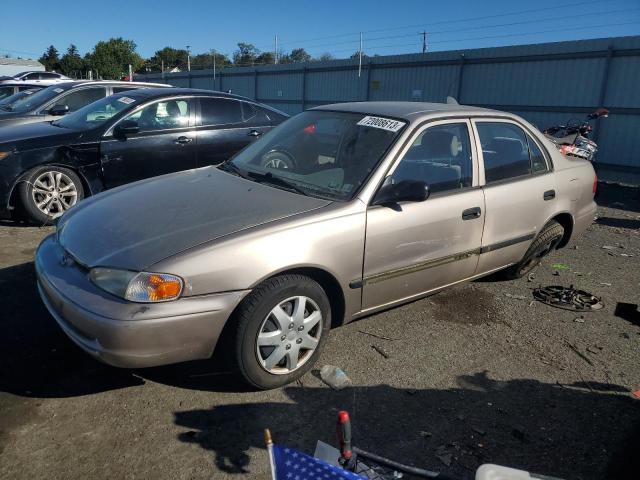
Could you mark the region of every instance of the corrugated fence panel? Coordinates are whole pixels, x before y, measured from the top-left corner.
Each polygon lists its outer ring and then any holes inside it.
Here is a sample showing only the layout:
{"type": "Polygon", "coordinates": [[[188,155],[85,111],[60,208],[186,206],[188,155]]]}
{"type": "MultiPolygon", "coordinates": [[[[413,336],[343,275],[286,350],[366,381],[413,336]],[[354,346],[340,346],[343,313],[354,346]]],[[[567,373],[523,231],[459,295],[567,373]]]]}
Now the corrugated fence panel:
{"type": "MultiPolygon", "coordinates": [[[[541,129],[554,124],[566,122],[570,118],[583,119],[590,110],[602,106],[612,108],[610,118],[599,121],[596,133],[599,146],[598,162],[640,171],[640,144],[637,140],[640,122],[640,36],[538,44],[365,58],[359,77],[357,60],[350,59],[311,63],[229,68],[219,71],[214,83],[212,69],[164,75],[164,82],[178,86],[222,90],[260,100],[290,114],[299,113],[302,109],[335,102],[371,100],[405,100],[442,102],[449,96],[458,97],[463,104],[502,108],[521,115],[541,129]]],[[[159,74],[137,77],[151,81],[162,81],[159,74]]]]}

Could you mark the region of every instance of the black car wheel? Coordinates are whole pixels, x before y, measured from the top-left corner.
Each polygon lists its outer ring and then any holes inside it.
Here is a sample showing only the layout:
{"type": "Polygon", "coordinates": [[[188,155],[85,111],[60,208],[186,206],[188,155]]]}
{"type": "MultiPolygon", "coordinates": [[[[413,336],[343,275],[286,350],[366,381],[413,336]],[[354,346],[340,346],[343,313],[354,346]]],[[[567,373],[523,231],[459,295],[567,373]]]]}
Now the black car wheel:
{"type": "Polygon", "coordinates": [[[289,154],[282,150],[274,150],[269,152],[262,157],[260,162],[260,166],[267,169],[290,169],[294,167],[294,162],[292,158],[289,154]]]}
{"type": "Polygon", "coordinates": [[[504,274],[507,279],[517,279],[526,275],[538,265],[544,257],[556,249],[564,235],[564,228],[557,222],[552,220],[546,225],[532,243],[521,261],[505,270],[504,274]]]}
{"type": "Polygon", "coordinates": [[[261,389],[276,388],[290,383],[303,375],[312,368],[327,337],[331,323],[331,311],[329,301],[325,292],[319,284],[310,278],[302,275],[282,275],[265,281],[251,292],[243,301],[232,319],[235,337],[233,357],[238,371],[247,383],[254,388],[261,389]]]}
{"type": "Polygon", "coordinates": [[[28,218],[33,221],[40,224],[50,224],[67,210],[84,198],[84,192],[81,180],[75,172],[64,167],[52,166],[43,166],[32,169],[23,176],[18,187],[21,204],[28,218]]]}

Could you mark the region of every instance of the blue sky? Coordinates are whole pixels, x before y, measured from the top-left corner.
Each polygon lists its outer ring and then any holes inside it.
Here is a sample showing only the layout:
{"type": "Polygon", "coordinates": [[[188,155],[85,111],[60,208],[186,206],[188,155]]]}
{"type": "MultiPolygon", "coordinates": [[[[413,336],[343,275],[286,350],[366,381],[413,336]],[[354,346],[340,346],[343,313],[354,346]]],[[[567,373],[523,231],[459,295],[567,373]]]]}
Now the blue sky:
{"type": "Polygon", "coordinates": [[[52,43],[62,52],[73,42],[84,55],[97,41],[119,36],[134,40],[141,55],[146,56],[165,46],[180,48],[190,45],[194,54],[214,49],[231,55],[240,41],[250,42],[262,50],[273,50],[274,36],[278,35],[283,51],[302,46],[314,56],[328,52],[339,58],[358,50],[359,32],[363,32],[365,52],[380,55],[421,52],[420,30],[429,32],[429,50],[433,51],[640,34],[640,0],[539,0],[535,2],[458,0],[452,1],[413,0],[377,1],[336,0],[258,1],[251,0],[218,2],[210,0],[111,0],[103,1],[33,0],[29,2],[1,0],[0,54],[8,53],[14,56],[37,57],[52,43]]]}

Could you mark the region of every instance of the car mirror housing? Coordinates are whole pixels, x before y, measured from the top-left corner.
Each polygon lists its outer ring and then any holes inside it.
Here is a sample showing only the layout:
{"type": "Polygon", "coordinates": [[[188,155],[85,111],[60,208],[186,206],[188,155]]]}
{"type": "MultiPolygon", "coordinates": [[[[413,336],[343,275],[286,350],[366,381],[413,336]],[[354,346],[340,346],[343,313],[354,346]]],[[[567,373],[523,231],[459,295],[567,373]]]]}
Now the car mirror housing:
{"type": "Polygon", "coordinates": [[[124,120],[117,125],[114,129],[114,136],[124,138],[128,135],[137,134],[140,130],[138,123],[134,120],[124,120]]]}
{"type": "Polygon", "coordinates": [[[68,105],[55,105],[49,110],[49,114],[53,116],[61,116],[66,115],[69,111],[69,109],[68,105]]]}
{"type": "Polygon", "coordinates": [[[414,202],[421,202],[427,200],[430,194],[429,186],[424,182],[416,180],[403,180],[397,183],[391,183],[380,188],[373,200],[373,205],[390,205],[405,201],[414,202]]]}

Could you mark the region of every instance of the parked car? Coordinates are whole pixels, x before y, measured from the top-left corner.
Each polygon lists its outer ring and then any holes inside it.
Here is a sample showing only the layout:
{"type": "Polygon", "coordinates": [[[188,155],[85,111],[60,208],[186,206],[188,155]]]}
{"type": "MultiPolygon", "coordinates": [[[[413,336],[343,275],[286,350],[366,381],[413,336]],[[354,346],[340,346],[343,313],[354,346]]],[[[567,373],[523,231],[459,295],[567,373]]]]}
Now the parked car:
{"type": "Polygon", "coordinates": [[[0,78],[0,84],[7,83],[12,83],[16,81],[26,82],[38,84],[42,86],[47,86],[62,82],[67,82],[71,80],[71,78],[56,72],[37,71],[25,71],[13,76],[0,78]]]}
{"type": "Polygon", "coordinates": [[[75,111],[98,100],[113,94],[140,88],[149,88],[170,87],[169,85],[161,84],[112,81],[76,81],[59,84],[42,89],[35,94],[18,100],[0,108],[0,131],[5,127],[31,123],[56,120],[62,116],[75,111]]]}
{"type": "Polygon", "coordinates": [[[0,128],[0,214],[14,214],[16,209],[38,223],[48,223],[85,197],[116,186],[153,176],[223,162],[252,141],[285,119],[286,114],[242,97],[204,90],[159,88],[131,90],[102,99],[56,121],[0,128]]]}
{"type": "Polygon", "coordinates": [[[43,301],[64,332],[85,351],[104,362],[121,367],[145,367],[210,357],[217,345],[227,348],[238,372],[253,387],[265,389],[287,384],[307,372],[318,356],[332,324],[344,322],[434,293],[448,286],[503,270],[511,279],[527,274],[545,255],[580,235],[593,220],[596,178],[590,162],[564,157],[536,128],[516,115],[485,109],[454,105],[405,102],[363,102],[321,106],[293,117],[219,167],[202,168],[151,179],[93,197],[69,211],[58,221],[57,232],[44,240],[36,252],[37,283],[43,301]]]}
{"type": "Polygon", "coordinates": [[[35,93],[41,89],[39,88],[27,88],[29,89],[22,90],[17,93],[7,96],[3,97],[0,101],[0,111],[7,108],[11,108],[13,104],[22,99],[26,97],[35,93]]]}
{"type": "Polygon", "coordinates": [[[26,83],[0,83],[0,101],[6,99],[7,97],[15,95],[17,93],[24,91],[29,91],[34,92],[43,88],[43,86],[26,83]]]}

